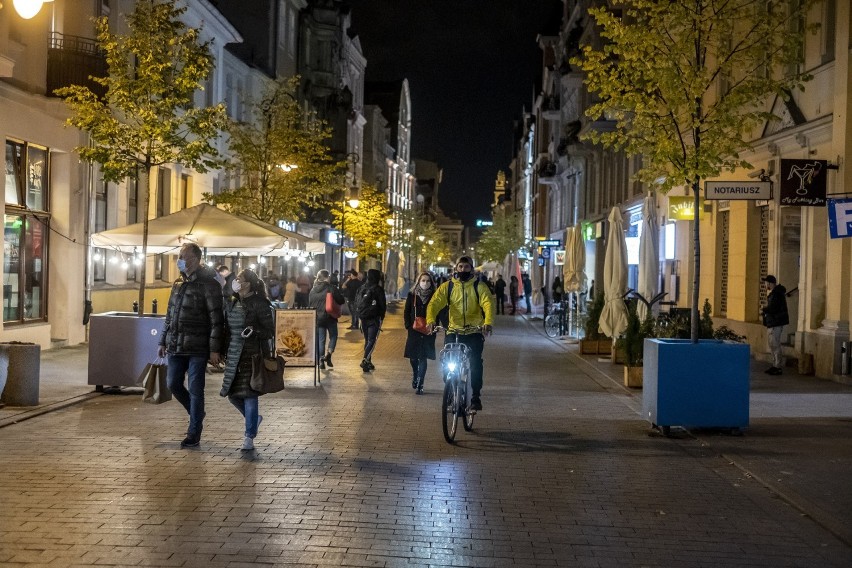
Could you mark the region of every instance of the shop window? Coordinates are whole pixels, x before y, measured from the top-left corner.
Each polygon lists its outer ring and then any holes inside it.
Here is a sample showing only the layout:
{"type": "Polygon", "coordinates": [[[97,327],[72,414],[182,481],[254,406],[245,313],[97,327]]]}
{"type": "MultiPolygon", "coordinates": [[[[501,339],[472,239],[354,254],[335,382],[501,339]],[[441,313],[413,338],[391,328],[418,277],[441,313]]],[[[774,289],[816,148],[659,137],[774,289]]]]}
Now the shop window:
{"type": "Polygon", "coordinates": [[[3,321],[7,323],[41,320],[46,319],[47,288],[46,283],[46,260],[49,219],[48,206],[49,154],[48,149],[23,142],[7,140],[5,147],[5,196],[3,282],[3,321]]]}
{"type": "Polygon", "coordinates": [[[46,225],[49,219],[34,214],[5,214],[4,233],[3,307],[3,319],[5,323],[11,323],[46,319],[46,264],[47,234],[46,225]]]}
{"type": "Polygon", "coordinates": [[[106,262],[107,250],[100,248],[94,248],[92,254],[92,260],[93,280],[96,282],[105,282],[106,278],[106,262]]]}

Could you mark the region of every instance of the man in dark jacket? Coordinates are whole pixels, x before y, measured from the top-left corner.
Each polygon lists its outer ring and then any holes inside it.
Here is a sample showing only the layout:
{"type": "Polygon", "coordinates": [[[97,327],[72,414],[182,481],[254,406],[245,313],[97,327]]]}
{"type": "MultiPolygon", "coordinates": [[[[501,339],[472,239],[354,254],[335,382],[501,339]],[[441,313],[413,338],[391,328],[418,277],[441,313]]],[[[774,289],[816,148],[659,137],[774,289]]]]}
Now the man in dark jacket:
{"type": "Polygon", "coordinates": [[[789,318],[786,300],[786,288],[778,283],[776,277],[768,274],[763,280],[768,291],[767,304],[763,309],[763,323],[768,329],[768,341],[774,364],[764,372],[771,375],[781,375],[783,366],[781,342],[783,329],[789,322],[789,318]]]}
{"type": "Polygon", "coordinates": [[[522,277],[522,282],[526,307],[526,312],[529,316],[532,311],[531,298],[532,300],[532,283],[528,274],[523,272],[522,277]]]}
{"type": "Polygon", "coordinates": [[[347,277],[342,286],[342,290],[348,306],[349,311],[351,315],[351,323],[348,329],[359,329],[359,320],[357,312],[355,308],[355,301],[358,291],[364,283],[359,277],[357,271],[353,269],[347,273],[347,277]]]}
{"type": "Polygon", "coordinates": [[[309,294],[309,306],[315,310],[317,331],[317,352],[320,358],[320,370],[328,368],[333,369],[332,355],[336,346],[338,335],[338,320],[326,311],[327,295],[331,294],[333,303],[341,307],[345,300],[338,287],[330,282],[329,270],[322,269],[317,273],[314,285],[309,294]],[[328,350],[326,353],[326,333],[328,337],[328,350]]]}
{"type": "Polygon", "coordinates": [[[503,275],[499,275],[494,287],[496,298],[496,313],[505,315],[505,310],[504,306],[506,298],[506,283],[502,276],[503,275]]]}
{"type": "Polygon", "coordinates": [[[356,302],[356,309],[361,320],[362,332],[365,338],[364,357],[360,365],[364,373],[375,369],[371,359],[386,311],[386,298],[384,289],[381,285],[381,272],[376,269],[369,269],[367,273],[366,282],[358,291],[356,302]]]}
{"type": "Polygon", "coordinates": [[[168,356],[168,368],[167,383],[175,398],[182,404],[189,414],[189,425],[186,437],[181,443],[181,447],[194,447],[199,445],[205,413],[204,404],[205,371],[208,360],[214,365],[218,364],[223,347],[224,324],[222,288],[217,280],[215,270],[201,264],[201,250],[195,243],[182,246],[178,260],[179,278],[174,282],[169,301],[158,351],[161,358],[168,356]],[[184,383],[184,377],[188,373],[188,390],[184,383]]]}

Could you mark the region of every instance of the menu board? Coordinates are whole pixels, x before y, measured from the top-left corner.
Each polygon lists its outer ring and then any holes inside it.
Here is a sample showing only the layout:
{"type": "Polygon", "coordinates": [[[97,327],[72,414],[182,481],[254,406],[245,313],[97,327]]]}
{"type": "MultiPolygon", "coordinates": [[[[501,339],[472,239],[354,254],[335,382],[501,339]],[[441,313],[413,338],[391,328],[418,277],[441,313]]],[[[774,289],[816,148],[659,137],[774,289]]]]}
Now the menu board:
{"type": "Polygon", "coordinates": [[[276,353],[284,358],[289,366],[304,366],[313,367],[317,364],[316,353],[316,311],[311,309],[303,310],[297,310],[277,309],[275,313],[275,345],[276,353]]]}

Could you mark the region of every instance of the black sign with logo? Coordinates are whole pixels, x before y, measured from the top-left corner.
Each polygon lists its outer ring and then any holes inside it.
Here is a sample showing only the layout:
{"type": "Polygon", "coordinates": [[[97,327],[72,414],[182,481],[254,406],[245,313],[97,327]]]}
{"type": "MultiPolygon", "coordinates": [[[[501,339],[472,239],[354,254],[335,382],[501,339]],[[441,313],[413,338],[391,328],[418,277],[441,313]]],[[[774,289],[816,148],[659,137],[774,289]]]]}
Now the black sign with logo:
{"type": "Polygon", "coordinates": [[[782,159],[780,170],[780,205],[822,207],[826,206],[827,180],[827,160],[802,160],[782,159]]]}

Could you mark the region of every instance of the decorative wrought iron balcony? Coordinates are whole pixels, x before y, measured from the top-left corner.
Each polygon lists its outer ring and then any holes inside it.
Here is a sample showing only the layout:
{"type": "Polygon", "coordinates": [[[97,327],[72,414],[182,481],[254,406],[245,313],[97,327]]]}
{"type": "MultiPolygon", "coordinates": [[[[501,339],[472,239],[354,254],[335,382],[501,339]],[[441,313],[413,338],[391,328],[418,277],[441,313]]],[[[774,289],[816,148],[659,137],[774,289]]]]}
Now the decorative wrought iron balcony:
{"type": "Polygon", "coordinates": [[[47,96],[55,96],[54,91],[60,88],[75,85],[84,85],[100,97],[105,96],[105,87],[93,81],[90,77],[105,77],[108,72],[107,64],[103,53],[94,39],[52,32],[49,37],[46,86],[47,96]]]}

